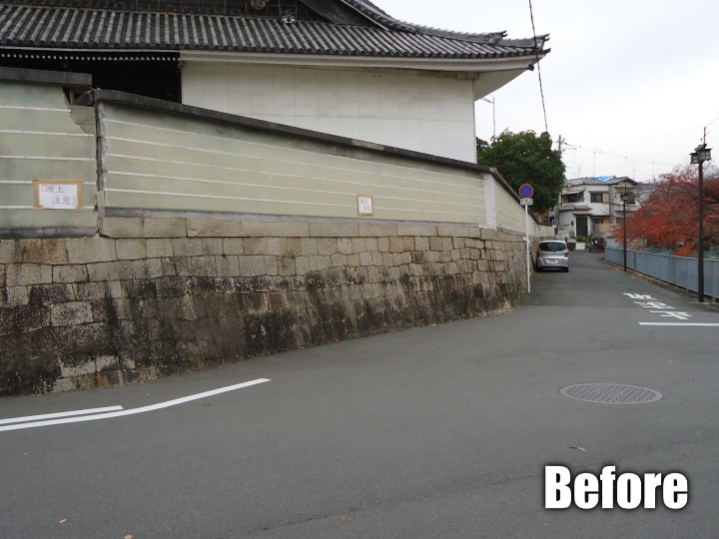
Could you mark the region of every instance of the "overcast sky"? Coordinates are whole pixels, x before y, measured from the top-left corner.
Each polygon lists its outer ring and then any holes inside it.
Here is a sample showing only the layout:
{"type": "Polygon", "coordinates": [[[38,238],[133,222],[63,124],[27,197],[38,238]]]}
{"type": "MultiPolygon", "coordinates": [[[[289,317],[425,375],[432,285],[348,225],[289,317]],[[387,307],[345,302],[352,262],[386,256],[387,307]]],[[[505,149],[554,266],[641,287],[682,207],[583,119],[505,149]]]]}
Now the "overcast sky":
{"type": "MultiPolygon", "coordinates": [[[[719,116],[719,0],[532,0],[537,34],[549,33],[551,53],[541,62],[549,129],[554,141],[560,135],[576,148],[563,153],[569,179],[580,176],[625,175],[644,182],[680,164],[689,163],[689,154],[701,140],[704,127],[719,116]]],[[[475,32],[507,30],[510,38],[532,37],[528,0],[372,0],[393,17],[415,23],[448,29],[475,32]]],[[[536,70],[526,73],[492,95],[496,98],[497,134],[506,129],[515,132],[524,130],[545,131],[536,70]]],[[[486,141],[492,137],[492,105],[479,101],[476,107],[477,135],[486,141]]],[[[719,157],[719,125],[719,120],[708,128],[707,141],[719,157]]]]}

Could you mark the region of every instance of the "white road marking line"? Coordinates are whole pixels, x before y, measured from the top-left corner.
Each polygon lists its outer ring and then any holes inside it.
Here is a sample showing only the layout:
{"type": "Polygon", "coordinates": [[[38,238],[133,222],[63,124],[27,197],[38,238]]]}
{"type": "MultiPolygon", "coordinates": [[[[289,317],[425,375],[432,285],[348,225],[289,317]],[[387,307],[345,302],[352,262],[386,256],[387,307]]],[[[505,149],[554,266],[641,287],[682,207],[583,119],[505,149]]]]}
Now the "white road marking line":
{"type": "Polygon", "coordinates": [[[68,417],[57,419],[16,424],[0,427],[0,432],[14,430],[71,423],[126,416],[162,409],[227,392],[252,386],[270,381],[270,379],[257,379],[252,381],[246,382],[172,400],[132,409],[77,417],[68,417]]]}
{"type": "Polygon", "coordinates": [[[5,419],[0,420],[0,425],[5,424],[19,423],[26,422],[49,419],[101,413],[122,410],[122,406],[121,405],[107,407],[88,409],[54,413],[5,419]]]}
{"type": "Polygon", "coordinates": [[[691,327],[719,327],[719,323],[697,323],[661,322],[639,322],[640,325],[645,326],[671,326],[678,327],[682,326],[691,327]]]}

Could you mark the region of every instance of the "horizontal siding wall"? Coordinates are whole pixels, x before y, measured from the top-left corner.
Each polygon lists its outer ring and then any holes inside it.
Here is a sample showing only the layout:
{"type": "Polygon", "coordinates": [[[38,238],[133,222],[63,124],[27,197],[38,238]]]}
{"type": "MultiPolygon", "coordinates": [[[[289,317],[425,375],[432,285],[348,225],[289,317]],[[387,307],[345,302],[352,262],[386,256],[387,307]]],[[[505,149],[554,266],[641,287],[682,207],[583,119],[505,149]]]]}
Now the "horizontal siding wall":
{"type": "MultiPolygon", "coordinates": [[[[495,182],[496,220],[497,228],[508,231],[517,232],[524,234],[526,229],[524,207],[520,206],[518,200],[514,197],[502,186],[497,184],[493,177],[490,181],[495,182]]],[[[554,228],[550,226],[540,225],[530,215],[529,220],[529,235],[535,237],[554,237],[554,228]]]]}
{"type": "Polygon", "coordinates": [[[95,211],[97,188],[96,140],[93,133],[84,131],[74,117],[93,117],[95,111],[91,108],[76,114],[67,105],[61,88],[27,83],[0,81],[0,230],[51,228],[97,228],[97,215],[95,211]],[[61,210],[34,210],[34,179],[53,180],[84,180],[83,202],[88,209],[83,211],[61,210]]]}
{"type": "Polygon", "coordinates": [[[375,214],[367,219],[485,224],[484,178],[481,173],[452,166],[381,154],[360,148],[351,148],[206,120],[109,103],[100,103],[103,143],[103,167],[104,205],[109,208],[204,211],[347,218],[358,218],[357,195],[373,195],[375,214]]]}

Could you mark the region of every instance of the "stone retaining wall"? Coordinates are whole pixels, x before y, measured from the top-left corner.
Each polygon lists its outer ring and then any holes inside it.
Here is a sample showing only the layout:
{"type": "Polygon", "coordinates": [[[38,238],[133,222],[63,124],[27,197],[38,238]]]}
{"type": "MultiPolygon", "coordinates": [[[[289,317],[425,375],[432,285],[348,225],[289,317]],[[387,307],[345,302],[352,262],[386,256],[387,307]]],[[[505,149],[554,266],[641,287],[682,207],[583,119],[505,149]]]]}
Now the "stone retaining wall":
{"type": "Polygon", "coordinates": [[[123,383],[177,372],[226,360],[251,357],[410,327],[505,311],[524,288],[526,277],[522,237],[468,226],[387,225],[334,222],[231,221],[199,219],[113,218],[100,219],[101,238],[0,240],[0,394],[19,394],[123,383]]]}

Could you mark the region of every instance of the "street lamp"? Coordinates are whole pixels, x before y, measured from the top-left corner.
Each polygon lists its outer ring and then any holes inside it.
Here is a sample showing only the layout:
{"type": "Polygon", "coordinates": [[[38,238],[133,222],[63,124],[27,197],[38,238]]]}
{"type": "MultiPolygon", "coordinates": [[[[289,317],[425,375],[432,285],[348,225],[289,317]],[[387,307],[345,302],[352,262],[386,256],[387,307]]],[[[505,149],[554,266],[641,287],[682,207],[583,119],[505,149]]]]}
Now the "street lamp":
{"type": "Polygon", "coordinates": [[[698,302],[703,304],[704,300],[704,235],[703,224],[704,202],[703,171],[703,162],[711,160],[711,149],[707,148],[706,142],[696,147],[694,151],[691,155],[691,164],[699,164],[699,201],[698,208],[699,230],[698,257],[698,302]]]}
{"type": "Polygon", "coordinates": [[[623,205],[623,265],[623,269],[626,273],[627,269],[627,232],[626,209],[626,204],[628,200],[629,196],[626,190],[626,184],[624,194],[621,194],[621,198],[623,205]]]}

